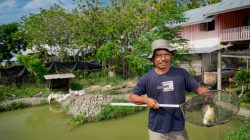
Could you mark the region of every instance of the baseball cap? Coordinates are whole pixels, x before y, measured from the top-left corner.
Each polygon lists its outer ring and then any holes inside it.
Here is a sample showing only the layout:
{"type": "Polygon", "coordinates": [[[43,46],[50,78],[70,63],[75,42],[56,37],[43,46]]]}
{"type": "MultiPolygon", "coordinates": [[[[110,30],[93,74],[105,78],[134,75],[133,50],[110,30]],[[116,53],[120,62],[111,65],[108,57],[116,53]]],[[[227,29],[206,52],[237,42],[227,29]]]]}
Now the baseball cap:
{"type": "Polygon", "coordinates": [[[155,50],[160,49],[165,49],[172,53],[173,55],[177,50],[175,48],[171,48],[169,44],[169,41],[162,39],[157,40],[153,41],[152,46],[151,44],[152,53],[147,57],[151,59],[152,59],[153,55],[155,50]]]}

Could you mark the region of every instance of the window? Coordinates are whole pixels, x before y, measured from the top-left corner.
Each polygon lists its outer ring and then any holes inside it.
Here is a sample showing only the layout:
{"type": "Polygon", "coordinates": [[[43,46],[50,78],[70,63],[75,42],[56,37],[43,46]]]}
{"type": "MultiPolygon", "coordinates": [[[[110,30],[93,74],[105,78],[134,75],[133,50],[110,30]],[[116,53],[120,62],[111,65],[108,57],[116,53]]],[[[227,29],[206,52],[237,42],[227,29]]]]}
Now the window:
{"type": "Polygon", "coordinates": [[[250,24],[250,18],[249,17],[245,17],[247,18],[244,18],[243,22],[243,26],[249,26],[250,24]]]}
{"type": "Polygon", "coordinates": [[[215,21],[214,20],[210,22],[208,22],[208,31],[215,30],[215,21]]]}
{"type": "Polygon", "coordinates": [[[215,21],[214,20],[210,22],[202,23],[200,25],[200,31],[210,31],[215,30],[215,21]]]}
{"type": "Polygon", "coordinates": [[[207,23],[201,23],[200,26],[200,31],[207,31],[207,23]]]}

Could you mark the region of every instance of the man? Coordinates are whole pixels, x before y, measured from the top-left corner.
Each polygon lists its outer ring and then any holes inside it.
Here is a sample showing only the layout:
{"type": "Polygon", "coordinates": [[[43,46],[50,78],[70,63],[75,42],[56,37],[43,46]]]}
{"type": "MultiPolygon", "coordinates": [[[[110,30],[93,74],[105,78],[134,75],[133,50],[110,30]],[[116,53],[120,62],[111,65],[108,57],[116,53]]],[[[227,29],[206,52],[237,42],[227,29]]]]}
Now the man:
{"type": "Polygon", "coordinates": [[[185,93],[188,91],[194,91],[200,94],[205,93],[209,91],[207,88],[200,86],[200,84],[184,69],[171,66],[171,57],[175,54],[176,50],[170,47],[167,40],[159,39],[161,40],[156,40],[151,44],[152,53],[149,57],[155,65],[155,68],[144,75],[140,79],[133,91],[128,97],[129,101],[138,104],[147,104],[150,108],[148,124],[149,132],[149,140],[187,140],[188,138],[185,128],[185,121],[183,117],[182,112],[180,108],[159,108],[157,104],[181,104],[185,102],[185,93]],[[140,96],[144,94],[148,96],[140,96]]]}

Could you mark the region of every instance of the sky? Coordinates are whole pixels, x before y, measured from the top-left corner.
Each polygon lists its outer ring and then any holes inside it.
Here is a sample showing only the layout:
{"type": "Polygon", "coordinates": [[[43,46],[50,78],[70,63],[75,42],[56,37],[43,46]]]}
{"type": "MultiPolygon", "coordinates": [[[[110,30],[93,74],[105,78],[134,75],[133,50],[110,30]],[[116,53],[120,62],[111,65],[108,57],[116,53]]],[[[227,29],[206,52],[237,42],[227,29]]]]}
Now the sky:
{"type": "Polygon", "coordinates": [[[55,3],[69,10],[75,8],[76,6],[74,5],[72,0],[0,0],[0,25],[15,22],[21,21],[20,20],[23,15],[27,15],[30,13],[39,13],[40,9],[41,8],[46,9],[53,5],[55,3]]]}

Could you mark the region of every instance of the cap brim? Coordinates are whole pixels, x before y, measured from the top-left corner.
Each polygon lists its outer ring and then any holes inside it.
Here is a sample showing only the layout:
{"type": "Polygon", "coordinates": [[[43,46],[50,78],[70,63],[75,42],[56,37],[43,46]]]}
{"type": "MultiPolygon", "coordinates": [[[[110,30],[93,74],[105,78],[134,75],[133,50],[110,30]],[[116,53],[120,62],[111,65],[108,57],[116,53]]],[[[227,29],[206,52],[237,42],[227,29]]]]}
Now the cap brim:
{"type": "MultiPolygon", "coordinates": [[[[170,51],[173,55],[178,51],[176,49],[171,50],[173,51],[167,50],[170,51]]],[[[152,59],[153,55],[153,53],[152,53],[146,58],[151,59],[152,59]]]]}
{"type": "Polygon", "coordinates": [[[151,59],[152,59],[153,55],[153,53],[152,53],[146,58],[151,59]]]}

